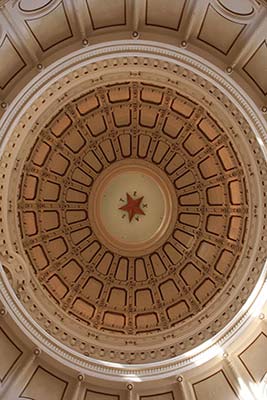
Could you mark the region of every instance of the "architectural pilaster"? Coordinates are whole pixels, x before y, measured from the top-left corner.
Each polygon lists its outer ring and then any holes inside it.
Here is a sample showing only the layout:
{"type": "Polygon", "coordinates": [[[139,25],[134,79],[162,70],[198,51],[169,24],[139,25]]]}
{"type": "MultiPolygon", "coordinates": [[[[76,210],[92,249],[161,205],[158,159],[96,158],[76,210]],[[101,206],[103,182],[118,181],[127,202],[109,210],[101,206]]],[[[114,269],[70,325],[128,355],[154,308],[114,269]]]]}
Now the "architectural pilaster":
{"type": "Polygon", "coordinates": [[[184,379],[184,377],[180,375],[181,376],[178,376],[176,380],[177,382],[175,385],[175,392],[176,392],[178,396],[177,398],[180,400],[196,400],[194,394],[193,395],[193,391],[190,390],[190,386],[188,382],[184,379]]]}
{"type": "Polygon", "coordinates": [[[224,356],[223,364],[223,368],[233,385],[235,389],[239,394],[241,399],[248,400],[257,400],[255,396],[252,392],[248,385],[245,383],[246,381],[242,376],[242,374],[235,360],[225,353],[224,356]]]}
{"type": "Polygon", "coordinates": [[[75,386],[71,400],[79,400],[81,399],[81,395],[83,388],[83,382],[84,378],[83,375],[79,374],[77,378],[78,380],[78,381],[75,386]]]}
{"type": "Polygon", "coordinates": [[[6,383],[0,392],[1,399],[8,400],[13,400],[21,393],[25,386],[25,382],[27,382],[34,371],[36,367],[36,359],[40,353],[40,349],[34,349],[33,353],[29,354],[27,358],[23,357],[21,359],[18,363],[16,369],[12,378],[12,385],[8,379],[6,383]]]}

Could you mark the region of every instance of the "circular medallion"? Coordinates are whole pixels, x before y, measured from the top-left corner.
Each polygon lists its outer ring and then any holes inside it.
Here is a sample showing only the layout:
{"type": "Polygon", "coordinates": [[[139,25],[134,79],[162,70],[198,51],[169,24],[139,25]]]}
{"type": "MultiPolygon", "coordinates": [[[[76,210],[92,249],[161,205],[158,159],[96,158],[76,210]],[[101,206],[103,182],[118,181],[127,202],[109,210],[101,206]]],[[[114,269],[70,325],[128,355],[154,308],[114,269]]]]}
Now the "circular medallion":
{"type": "Polygon", "coordinates": [[[174,188],[169,179],[159,168],[150,163],[140,160],[130,159],[116,163],[105,170],[95,182],[90,196],[89,213],[92,227],[99,239],[111,250],[120,254],[134,257],[148,253],[160,246],[166,239],[173,229],[177,212],[177,201],[174,188]]]}

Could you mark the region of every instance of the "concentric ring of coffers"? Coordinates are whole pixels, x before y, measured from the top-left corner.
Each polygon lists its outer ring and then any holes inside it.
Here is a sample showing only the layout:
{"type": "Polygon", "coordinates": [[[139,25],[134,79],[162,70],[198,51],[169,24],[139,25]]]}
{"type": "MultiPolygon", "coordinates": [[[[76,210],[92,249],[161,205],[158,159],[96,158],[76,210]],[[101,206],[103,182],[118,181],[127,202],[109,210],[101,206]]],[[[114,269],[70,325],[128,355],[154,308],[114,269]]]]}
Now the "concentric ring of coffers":
{"type": "MultiPolygon", "coordinates": [[[[127,338],[132,338],[144,348],[151,339],[160,347],[168,334],[175,355],[202,342],[215,332],[198,332],[199,320],[210,321],[216,313],[221,313],[235,287],[249,269],[245,256],[253,229],[251,209],[254,201],[250,188],[252,184],[247,161],[251,157],[236,124],[233,129],[229,116],[222,119],[221,111],[216,103],[207,108],[207,93],[205,98],[189,84],[163,86],[162,79],[131,79],[128,71],[128,79],[116,79],[110,84],[96,84],[95,88],[75,94],[67,104],[60,106],[41,124],[34,138],[29,139],[30,151],[25,146],[21,152],[21,176],[17,181],[20,192],[17,202],[19,229],[19,245],[31,270],[31,276],[35,286],[35,299],[42,299],[48,310],[62,313],[64,330],[75,336],[76,350],[94,354],[98,358],[98,351],[93,351],[94,337],[98,337],[102,346],[107,346],[115,340],[127,350],[127,338]],[[93,230],[89,215],[91,188],[103,171],[119,162],[129,160],[144,160],[162,171],[175,190],[178,206],[174,228],[161,246],[148,254],[128,257],[105,246],[93,230]],[[88,329],[91,336],[87,344],[88,329]],[[195,333],[188,338],[188,331],[195,333]]],[[[144,362],[143,350],[127,352],[126,361],[144,362]]],[[[225,319],[216,320],[218,331],[227,323],[229,315],[224,312],[225,319]]],[[[48,330],[57,338],[61,338],[64,331],[60,328],[48,330]]],[[[156,354],[156,358],[169,358],[170,348],[156,354]]],[[[241,305],[237,299],[229,314],[234,313],[241,305]]]]}
{"type": "MultiPolygon", "coordinates": [[[[219,293],[235,269],[241,250],[240,243],[244,242],[248,217],[248,203],[245,178],[237,154],[237,150],[226,134],[223,125],[204,108],[180,93],[144,82],[132,81],[99,88],[84,95],[59,111],[37,138],[26,163],[21,185],[21,200],[18,204],[21,230],[28,256],[37,278],[45,289],[65,311],[95,328],[123,334],[131,333],[146,334],[169,328],[190,317],[200,310],[219,293]],[[136,257],[134,253],[128,258],[119,253],[112,252],[101,241],[92,228],[88,209],[92,208],[91,187],[103,171],[113,164],[130,159],[134,166],[134,160],[144,160],[162,170],[175,189],[178,203],[175,227],[162,246],[145,256],[136,257]],[[137,98],[133,102],[133,92],[137,98]]],[[[121,197],[125,191],[121,186],[121,197]]]]}

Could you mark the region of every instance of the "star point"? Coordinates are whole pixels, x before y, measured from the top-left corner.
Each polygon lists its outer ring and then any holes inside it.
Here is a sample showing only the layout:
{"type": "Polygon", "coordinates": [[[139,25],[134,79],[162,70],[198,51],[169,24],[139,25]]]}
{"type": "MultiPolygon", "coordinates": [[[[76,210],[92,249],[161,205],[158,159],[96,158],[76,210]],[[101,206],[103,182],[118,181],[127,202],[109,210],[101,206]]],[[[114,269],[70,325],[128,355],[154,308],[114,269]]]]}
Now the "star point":
{"type": "Polygon", "coordinates": [[[136,214],[141,215],[145,215],[144,211],[142,210],[140,206],[142,202],[143,198],[143,196],[137,199],[135,199],[128,193],[126,193],[127,199],[127,204],[121,207],[119,207],[120,210],[125,211],[128,213],[129,222],[131,222],[133,218],[134,218],[136,214]]]}

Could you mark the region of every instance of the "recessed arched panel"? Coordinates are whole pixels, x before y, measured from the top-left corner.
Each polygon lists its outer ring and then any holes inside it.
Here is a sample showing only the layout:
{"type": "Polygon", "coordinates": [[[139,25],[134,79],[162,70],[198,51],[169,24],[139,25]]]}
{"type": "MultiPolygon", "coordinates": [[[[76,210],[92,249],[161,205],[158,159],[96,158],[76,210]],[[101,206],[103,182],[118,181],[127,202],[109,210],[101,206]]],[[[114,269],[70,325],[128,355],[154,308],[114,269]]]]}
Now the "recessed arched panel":
{"type": "Polygon", "coordinates": [[[99,242],[98,241],[94,241],[87,245],[81,252],[81,254],[85,262],[87,262],[87,263],[93,260],[94,258],[98,253],[101,248],[101,246],[99,242]]]}
{"type": "Polygon", "coordinates": [[[121,106],[113,109],[113,114],[112,112],[113,117],[113,121],[116,128],[128,127],[131,125],[132,121],[132,115],[131,111],[128,106],[121,106]]]}
{"type": "Polygon", "coordinates": [[[50,171],[56,174],[57,175],[64,176],[68,169],[70,165],[70,160],[62,154],[60,153],[54,153],[50,161],[51,166],[50,167],[50,171]]]}
{"type": "Polygon", "coordinates": [[[219,236],[222,234],[223,234],[226,224],[225,219],[223,215],[217,215],[209,214],[207,218],[206,224],[206,228],[207,232],[211,233],[217,236],[219,236]]]}
{"type": "Polygon", "coordinates": [[[83,269],[82,267],[76,260],[72,259],[62,266],[61,272],[60,270],[62,276],[67,283],[70,284],[73,282],[76,282],[77,280],[81,275],[83,271],[83,269]]]}
{"type": "Polygon", "coordinates": [[[79,99],[79,100],[77,103],[77,109],[81,115],[85,115],[97,109],[100,105],[99,100],[97,95],[93,94],[89,94],[79,99]]]}
{"type": "Polygon", "coordinates": [[[140,109],[139,122],[140,126],[146,128],[155,128],[158,118],[158,111],[157,109],[153,107],[149,107],[143,106],[141,110],[140,109]]]}
{"type": "Polygon", "coordinates": [[[110,305],[114,307],[119,306],[117,307],[122,307],[126,306],[127,302],[127,291],[124,289],[116,287],[114,287],[110,290],[109,295],[107,300],[109,304],[110,305]]]}
{"type": "Polygon", "coordinates": [[[32,247],[30,250],[29,254],[32,261],[40,271],[44,269],[49,265],[49,261],[47,253],[45,251],[43,246],[39,244],[37,245],[32,247]]]}
{"type": "Polygon", "coordinates": [[[145,281],[146,280],[148,276],[147,277],[147,272],[146,265],[144,259],[137,258],[135,261],[135,280],[139,282],[141,281],[145,281]]]}
{"type": "Polygon", "coordinates": [[[218,185],[213,185],[215,186],[212,186],[207,189],[206,190],[207,201],[209,205],[213,206],[220,206],[224,204],[224,190],[222,186],[218,185]]]}
{"type": "Polygon", "coordinates": [[[180,274],[182,278],[187,285],[191,287],[195,286],[200,280],[202,276],[201,270],[195,265],[194,264],[190,262],[191,263],[187,263],[184,268],[180,271],[180,274]]]}
{"type": "Polygon", "coordinates": [[[51,146],[48,143],[44,142],[39,145],[41,146],[37,146],[36,150],[33,156],[33,163],[38,166],[41,167],[44,165],[51,150],[51,146]]]}
{"type": "Polygon", "coordinates": [[[210,261],[211,263],[213,258],[216,253],[216,246],[214,243],[204,240],[202,240],[197,250],[197,256],[203,261],[209,263],[210,261]]]}
{"type": "Polygon", "coordinates": [[[135,304],[137,307],[142,309],[151,308],[152,305],[155,304],[151,289],[141,289],[136,291],[135,292],[135,304]]]}
{"type": "Polygon", "coordinates": [[[198,301],[205,304],[210,298],[214,296],[217,290],[216,291],[216,286],[213,280],[209,278],[207,278],[195,289],[194,294],[198,301]]]}
{"type": "Polygon", "coordinates": [[[56,118],[52,125],[51,126],[51,131],[54,136],[59,137],[64,134],[67,130],[72,124],[72,120],[71,119],[68,115],[64,113],[60,113],[56,118]]]}
{"type": "Polygon", "coordinates": [[[165,168],[165,169],[168,174],[172,174],[174,173],[180,168],[184,165],[184,159],[180,156],[182,155],[177,154],[173,154],[172,158],[170,160],[167,164],[165,168]]]}
{"type": "Polygon", "coordinates": [[[82,289],[82,294],[85,298],[98,299],[101,295],[101,294],[103,287],[103,283],[99,280],[93,277],[90,277],[83,286],[82,289]]]}
{"type": "Polygon", "coordinates": [[[139,157],[144,158],[147,156],[151,141],[151,137],[148,135],[140,135],[138,138],[138,153],[139,157]]]}
{"type": "Polygon", "coordinates": [[[105,133],[107,129],[107,125],[104,117],[98,114],[91,114],[87,121],[87,127],[90,133],[93,137],[96,137],[105,133]]]}
{"type": "Polygon", "coordinates": [[[109,252],[106,252],[102,257],[98,263],[96,267],[97,270],[101,273],[105,275],[107,275],[111,267],[113,259],[113,255],[109,252]]]}
{"type": "Polygon", "coordinates": [[[86,142],[85,138],[83,136],[79,131],[80,130],[72,129],[74,130],[69,130],[67,134],[65,135],[64,142],[65,146],[72,152],[75,154],[76,154],[81,151],[84,146],[85,146],[86,142]]]}
{"type": "Polygon", "coordinates": [[[72,307],[72,312],[76,314],[76,315],[80,315],[84,320],[91,319],[94,315],[95,311],[95,307],[93,305],[86,301],[81,298],[77,298],[73,304],[72,307]]]}
{"type": "Polygon", "coordinates": [[[24,197],[26,200],[34,200],[36,196],[38,188],[39,180],[36,176],[30,175],[28,175],[24,182],[25,182],[25,186],[24,197]]]}
{"type": "Polygon", "coordinates": [[[37,234],[38,232],[38,230],[36,216],[35,212],[31,211],[27,211],[29,212],[25,212],[23,217],[23,221],[25,232],[28,236],[33,236],[37,234]]]}
{"type": "Polygon", "coordinates": [[[161,257],[156,253],[155,253],[150,256],[151,263],[153,270],[155,276],[160,276],[166,272],[167,270],[165,265],[161,257]]]}
{"type": "Polygon", "coordinates": [[[110,312],[106,312],[104,316],[103,323],[107,325],[108,326],[118,328],[124,328],[126,320],[124,315],[117,313],[110,312]]]}
{"type": "Polygon", "coordinates": [[[116,271],[115,275],[116,279],[123,281],[125,281],[128,279],[129,269],[129,260],[125,258],[120,258],[119,262],[118,262],[116,271]]]}
{"type": "Polygon", "coordinates": [[[58,275],[55,274],[49,278],[46,284],[49,291],[54,295],[61,300],[63,299],[68,292],[68,288],[60,278],[58,275]]]}
{"type": "Polygon", "coordinates": [[[188,155],[193,156],[195,156],[203,150],[205,146],[205,143],[201,137],[197,132],[193,132],[195,133],[190,133],[186,139],[183,144],[184,149],[187,151],[188,155]]]}
{"type": "Polygon", "coordinates": [[[219,137],[222,132],[222,129],[220,129],[215,120],[211,120],[210,118],[205,117],[198,123],[198,127],[200,131],[204,134],[207,139],[212,142],[219,137]]]}
{"type": "Polygon", "coordinates": [[[128,83],[122,83],[120,86],[116,85],[112,85],[108,88],[107,95],[110,103],[121,103],[128,102],[131,98],[132,94],[132,90],[129,86],[128,83]]]}
{"type": "Polygon", "coordinates": [[[194,239],[194,235],[185,231],[181,229],[176,229],[173,234],[174,239],[179,243],[185,248],[190,248],[194,239]]]}
{"type": "Polygon", "coordinates": [[[159,287],[160,292],[161,296],[164,301],[172,301],[178,297],[180,291],[177,286],[174,280],[170,279],[166,281],[160,284],[159,287]]]}
{"type": "Polygon", "coordinates": [[[167,309],[167,314],[170,321],[174,321],[176,322],[180,320],[183,320],[187,316],[189,312],[189,308],[188,304],[184,301],[180,301],[175,304],[167,309]]]}
{"type": "Polygon", "coordinates": [[[145,329],[152,328],[156,327],[158,322],[158,318],[156,313],[146,313],[148,314],[137,315],[135,320],[137,329],[145,329]]]}

